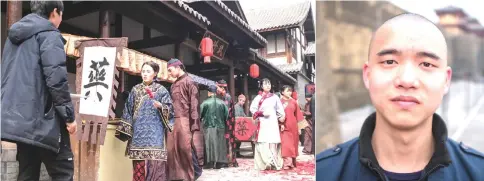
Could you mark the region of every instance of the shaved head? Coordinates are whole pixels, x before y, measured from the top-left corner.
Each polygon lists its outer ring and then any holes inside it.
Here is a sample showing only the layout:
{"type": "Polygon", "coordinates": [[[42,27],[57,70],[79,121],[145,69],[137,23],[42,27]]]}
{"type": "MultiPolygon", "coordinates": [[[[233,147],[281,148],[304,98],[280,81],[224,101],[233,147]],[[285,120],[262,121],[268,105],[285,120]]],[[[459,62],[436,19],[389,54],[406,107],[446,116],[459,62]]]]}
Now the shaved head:
{"type": "Polygon", "coordinates": [[[366,88],[369,90],[371,100],[376,109],[377,115],[377,124],[385,126],[391,130],[409,130],[416,129],[424,125],[429,125],[431,121],[432,116],[440,105],[443,97],[448,90],[452,73],[451,69],[447,64],[447,45],[444,35],[436,25],[427,19],[419,15],[413,14],[401,14],[387,21],[378,28],[375,32],[370,43],[368,61],[364,64],[363,71],[363,77],[366,88]]]}
{"type": "Polygon", "coordinates": [[[420,44],[420,46],[427,47],[426,49],[432,49],[432,52],[426,52],[431,53],[435,56],[443,61],[447,64],[447,45],[445,37],[440,29],[432,22],[426,18],[420,15],[410,13],[406,13],[394,17],[388,20],[379,27],[375,32],[371,40],[369,50],[369,54],[368,58],[371,60],[372,55],[376,55],[379,48],[385,45],[381,45],[382,41],[389,38],[389,36],[394,35],[398,35],[397,38],[402,39],[406,39],[406,41],[414,43],[405,48],[423,48],[418,46],[415,44],[420,44]]]}

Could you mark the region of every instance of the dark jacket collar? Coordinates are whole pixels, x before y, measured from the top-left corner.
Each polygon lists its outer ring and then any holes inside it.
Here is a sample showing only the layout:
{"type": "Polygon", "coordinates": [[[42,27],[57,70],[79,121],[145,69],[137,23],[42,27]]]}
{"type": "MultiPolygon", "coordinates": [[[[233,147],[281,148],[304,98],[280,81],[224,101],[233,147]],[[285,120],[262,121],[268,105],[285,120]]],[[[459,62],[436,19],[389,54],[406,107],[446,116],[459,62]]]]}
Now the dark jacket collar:
{"type": "MultiPolygon", "coordinates": [[[[434,168],[442,165],[447,167],[451,162],[451,160],[446,146],[447,136],[447,129],[445,124],[442,118],[438,115],[434,113],[432,123],[432,133],[435,140],[435,151],[430,161],[427,165],[424,170],[425,173],[430,172],[436,170],[434,168]]],[[[375,128],[376,120],[376,113],[373,113],[366,119],[364,123],[360,132],[359,141],[359,159],[361,163],[382,176],[383,174],[383,170],[380,166],[377,160],[371,144],[372,136],[375,128]]]]}

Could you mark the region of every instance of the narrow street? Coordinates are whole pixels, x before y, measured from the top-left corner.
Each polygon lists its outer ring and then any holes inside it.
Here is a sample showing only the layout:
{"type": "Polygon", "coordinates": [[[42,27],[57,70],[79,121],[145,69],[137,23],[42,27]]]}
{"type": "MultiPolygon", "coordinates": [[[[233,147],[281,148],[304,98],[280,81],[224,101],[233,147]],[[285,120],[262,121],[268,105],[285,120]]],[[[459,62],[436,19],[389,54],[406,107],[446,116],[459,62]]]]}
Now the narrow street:
{"type": "MultiPolygon", "coordinates": [[[[448,136],[458,142],[463,142],[464,144],[482,152],[484,152],[484,139],[483,135],[484,127],[484,84],[477,84],[460,81],[458,82],[452,83],[449,96],[449,107],[446,115],[442,115],[442,108],[437,109],[437,113],[445,118],[447,117],[446,121],[448,132],[448,136]]],[[[345,141],[351,140],[359,135],[362,124],[367,116],[374,111],[373,107],[369,105],[340,114],[342,139],[345,141]]]]}
{"type": "Polygon", "coordinates": [[[201,181],[247,181],[251,180],[264,181],[311,181],[315,180],[314,175],[315,173],[314,156],[310,155],[304,155],[302,152],[302,146],[299,147],[299,155],[297,159],[297,168],[293,170],[269,171],[259,171],[254,169],[253,159],[252,156],[250,143],[244,143],[240,146],[243,151],[241,154],[245,157],[243,158],[238,158],[239,167],[235,168],[231,167],[217,170],[218,169],[204,169],[202,175],[198,180],[201,181]]]}

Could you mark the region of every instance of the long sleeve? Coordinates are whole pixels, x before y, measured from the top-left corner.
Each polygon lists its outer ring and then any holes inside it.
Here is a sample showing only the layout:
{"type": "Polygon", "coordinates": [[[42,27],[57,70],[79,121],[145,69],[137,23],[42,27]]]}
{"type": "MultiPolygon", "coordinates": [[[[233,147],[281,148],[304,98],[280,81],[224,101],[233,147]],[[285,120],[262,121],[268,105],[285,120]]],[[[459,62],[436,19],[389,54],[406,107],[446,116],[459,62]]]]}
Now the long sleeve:
{"type": "Polygon", "coordinates": [[[207,111],[206,106],[206,102],[203,102],[200,106],[200,118],[201,122],[206,121],[203,119],[206,113],[206,109],[207,111]]]}
{"type": "Polygon", "coordinates": [[[307,116],[311,116],[310,102],[307,102],[305,106],[305,109],[304,112],[305,110],[304,115],[307,116]]]}
{"type": "Polygon", "coordinates": [[[258,111],[258,106],[259,108],[258,104],[261,98],[261,96],[256,96],[251,103],[249,110],[252,114],[256,114],[254,113],[258,111]]]}
{"type": "Polygon", "coordinates": [[[229,108],[228,110],[227,105],[226,107],[224,103],[222,106],[223,107],[224,119],[225,120],[227,120],[229,117],[229,108]]]}
{"type": "Polygon", "coordinates": [[[122,141],[125,141],[130,140],[133,134],[133,127],[132,127],[134,108],[134,100],[135,92],[134,88],[133,88],[130,93],[127,100],[126,101],[122,116],[122,118],[119,125],[117,126],[115,136],[122,141]]]}
{"type": "MultiPolygon", "coordinates": [[[[168,115],[161,115],[168,117],[168,121],[170,125],[170,127],[173,127],[174,123],[174,115],[173,102],[171,97],[168,91],[165,87],[162,86],[157,90],[155,99],[162,104],[163,108],[168,110],[168,115]]],[[[164,113],[162,114],[167,114],[165,113],[164,113]]]]}
{"type": "Polygon", "coordinates": [[[51,95],[57,115],[61,117],[63,121],[71,123],[75,120],[74,115],[74,108],[71,99],[68,85],[66,63],[66,56],[63,44],[61,35],[57,32],[53,32],[48,34],[45,39],[41,42],[40,49],[40,55],[43,73],[45,78],[45,82],[51,95]]]}
{"type": "Polygon", "coordinates": [[[276,102],[276,107],[275,105],[276,112],[278,116],[278,120],[280,118],[285,119],[285,114],[284,105],[283,107],[282,103],[280,99],[277,99],[276,102]]]}
{"type": "Polygon", "coordinates": [[[303,120],[304,118],[303,114],[299,106],[295,100],[294,102],[296,109],[295,108],[296,113],[295,111],[296,118],[298,122],[303,120]]]}
{"type": "Polygon", "coordinates": [[[200,124],[198,106],[199,108],[198,97],[199,97],[198,88],[194,83],[189,83],[189,87],[190,105],[190,117],[192,122],[191,123],[191,131],[196,131],[200,130],[200,124]]]}

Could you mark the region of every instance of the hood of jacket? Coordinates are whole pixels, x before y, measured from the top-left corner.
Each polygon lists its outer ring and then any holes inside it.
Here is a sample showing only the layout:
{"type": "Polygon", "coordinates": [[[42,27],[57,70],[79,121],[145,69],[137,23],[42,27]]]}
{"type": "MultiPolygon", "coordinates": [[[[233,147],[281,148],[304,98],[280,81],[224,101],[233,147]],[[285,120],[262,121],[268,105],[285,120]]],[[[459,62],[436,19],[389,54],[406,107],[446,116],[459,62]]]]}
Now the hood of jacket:
{"type": "Polygon", "coordinates": [[[11,42],[16,45],[20,44],[24,41],[41,32],[48,31],[59,31],[54,25],[54,24],[45,18],[42,17],[36,14],[32,13],[24,17],[20,20],[12,25],[11,27],[8,31],[8,37],[11,42]]]}

